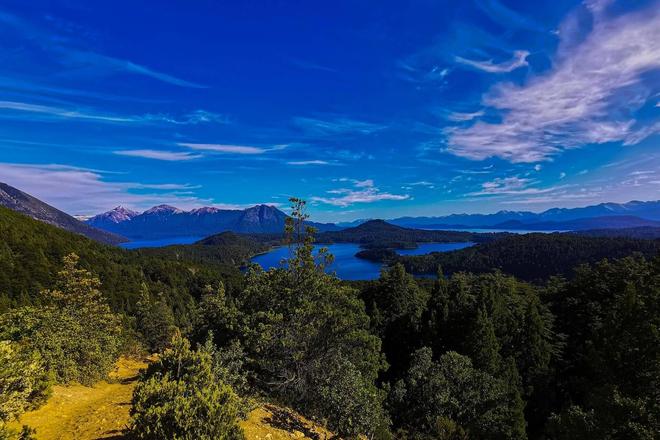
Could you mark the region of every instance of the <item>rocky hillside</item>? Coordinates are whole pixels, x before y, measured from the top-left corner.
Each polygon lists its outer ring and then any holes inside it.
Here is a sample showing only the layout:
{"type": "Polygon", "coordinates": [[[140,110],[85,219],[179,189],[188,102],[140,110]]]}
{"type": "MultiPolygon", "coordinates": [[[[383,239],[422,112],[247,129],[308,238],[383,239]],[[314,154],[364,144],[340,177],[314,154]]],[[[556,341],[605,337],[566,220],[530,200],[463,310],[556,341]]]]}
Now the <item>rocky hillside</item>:
{"type": "Polygon", "coordinates": [[[40,200],[5,183],[0,182],[0,205],[38,220],[58,227],[68,231],[80,234],[99,242],[107,244],[116,244],[127,241],[125,237],[106,231],[98,229],[75,218],[51,206],[40,200]]]}

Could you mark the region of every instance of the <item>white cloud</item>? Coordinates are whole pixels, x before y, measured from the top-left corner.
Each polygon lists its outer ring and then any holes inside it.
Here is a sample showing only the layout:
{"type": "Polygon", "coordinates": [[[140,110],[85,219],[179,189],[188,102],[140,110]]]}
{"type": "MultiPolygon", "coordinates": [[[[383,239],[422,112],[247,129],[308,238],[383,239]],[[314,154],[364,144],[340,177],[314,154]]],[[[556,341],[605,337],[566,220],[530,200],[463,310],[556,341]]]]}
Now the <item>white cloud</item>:
{"type": "Polygon", "coordinates": [[[471,60],[458,56],[455,57],[455,61],[465,65],[467,65],[477,69],[491,73],[503,73],[510,72],[518,68],[528,65],[527,58],[530,53],[524,50],[518,50],[514,52],[512,59],[498,64],[494,63],[493,60],[479,61],[471,60]]]}
{"type": "Polygon", "coordinates": [[[331,165],[335,164],[324,160],[306,160],[304,161],[290,161],[286,163],[289,165],[301,166],[314,165],[331,165]]]}
{"type": "Polygon", "coordinates": [[[523,178],[516,176],[499,178],[482,183],[481,190],[466,194],[469,196],[513,196],[552,193],[566,186],[557,186],[545,188],[537,188],[530,186],[537,182],[528,178],[523,178]]]}
{"type": "Polygon", "coordinates": [[[170,191],[194,189],[198,187],[187,184],[162,183],[110,182],[104,180],[102,172],[58,164],[28,164],[0,163],[0,180],[34,196],[66,212],[74,214],[96,214],[120,205],[137,210],[160,204],[169,204],[184,208],[189,208],[207,204],[213,204],[212,200],[199,198],[189,194],[179,194],[170,191]],[[145,193],[144,190],[152,190],[157,192],[145,193]]]}
{"type": "Polygon", "coordinates": [[[385,192],[381,192],[374,184],[373,179],[358,180],[342,178],[337,180],[342,181],[349,181],[353,183],[354,189],[342,188],[326,191],[336,197],[311,197],[311,202],[323,203],[340,207],[347,207],[357,203],[371,203],[386,200],[406,200],[411,197],[406,194],[393,194],[385,192]]]}
{"type": "Polygon", "coordinates": [[[448,120],[456,122],[461,122],[470,121],[474,119],[484,115],[484,111],[480,110],[475,112],[469,113],[454,112],[450,113],[447,117],[448,120]]]}
{"type": "Polygon", "coordinates": [[[114,151],[114,154],[119,155],[167,161],[184,161],[191,160],[203,157],[202,155],[185,152],[177,152],[157,150],[147,149],[138,149],[134,150],[120,150],[114,151]]]}
{"type": "Polygon", "coordinates": [[[559,177],[560,180],[565,178],[567,174],[564,172],[560,172],[559,177]]]}
{"type": "Polygon", "coordinates": [[[251,155],[262,154],[269,150],[263,148],[251,146],[230,145],[220,144],[187,143],[178,143],[179,146],[187,147],[194,150],[236,154],[251,155]]]}
{"type": "Polygon", "coordinates": [[[560,35],[563,47],[549,72],[533,78],[523,85],[501,83],[493,87],[483,98],[484,105],[502,112],[502,120],[498,123],[477,122],[469,127],[453,127],[446,130],[448,151],[456,155],[476,160],[497,157],[513,162],[533,162],[547,160],[569,148],[578,148],[585,145],[619,141],[628,144],[633,144],[660,130],[659,122],[642,128],[634,118],[634,112],[645,104],[651,95],[651,88],[646,83],[645,74],[660,69],[660,9],[655,6],[616,18],[607,18],[596,12],[591,33],[582,40],[566,42],[573,35],[560,35]]]}

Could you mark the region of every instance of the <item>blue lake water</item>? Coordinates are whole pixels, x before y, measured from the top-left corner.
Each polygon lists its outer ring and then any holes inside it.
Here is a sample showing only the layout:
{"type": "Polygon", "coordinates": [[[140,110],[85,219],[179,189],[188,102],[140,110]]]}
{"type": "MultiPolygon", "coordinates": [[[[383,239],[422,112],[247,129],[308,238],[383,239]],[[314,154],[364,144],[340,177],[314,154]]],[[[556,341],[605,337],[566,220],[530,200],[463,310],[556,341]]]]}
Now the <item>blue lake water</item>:
{"type": "Polygon", "coordinates": [[[168,245],[187,244],[191,244],[202,239],[204,237],[185,236],[187,237],[176,237],[154,240],[146,240],[132,241],[120,244],[120,247],[127,249],[148,248],[170,246],[168,245]]]}
{"type": "MultiPolygon", "coordinates": [[[[335,243],[337,244],[324,245],[335,258],[333,263],[327,270],[334,271],[340,279],[349,280],[370,280],[379,278],[382,264],[354,257],[356,253],[363,249],[358,244],[348,243],[335,243]]],[[[470,242],[463,242],[461,243],[420,243],[418,249],[402,250],[396,250],[400,255],[419,255],[434,252],[442,252],[465,248],[475,244],[470,242]]],[[[282,260],[289,257],[289,251],[288,247],[277,247],[266,253],[258,255],[252,258],[251,262],[259,264],[262,268],[267,269],[274,267],[280,267],[282,260]]],[[[315,246],[315,248],[323,247],[323,245],[315,246]]]]}

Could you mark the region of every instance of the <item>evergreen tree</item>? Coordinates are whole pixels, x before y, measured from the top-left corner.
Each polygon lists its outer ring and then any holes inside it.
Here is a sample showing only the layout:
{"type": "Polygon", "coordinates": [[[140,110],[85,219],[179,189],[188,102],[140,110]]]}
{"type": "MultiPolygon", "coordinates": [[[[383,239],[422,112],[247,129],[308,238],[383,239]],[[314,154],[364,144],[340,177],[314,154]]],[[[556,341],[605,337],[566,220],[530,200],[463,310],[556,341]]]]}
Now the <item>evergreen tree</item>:
{"type": "Polygon", "coordinates": [[[189,342],[177,332],[171,342],[171,348],[165,350],[154,364],[150,365],[135,389],[133,397],[131,434],[137,439],[148,440],[170,439],[175,440],[242,440],[244,436],[237,422],[239,411],[239,400],[230,386],[218,381],[213,371],[212,355],[203,348],[191,350],[189,342]]]}
{"type": "Polygon", "coordinates": [[[143,341],[152,352],[159,352],[164,350],[170,341],[176,329],[175,320],[171,310],[167,305],[162,298],[153,299],[146,284],[143,282],[140,298],[136,306],[136,316],[138,331],[141,333],[143,341]]]}
{"type": "Polygon", "coordinates": [[[495,333],[493,325],[486,311],[482,306],[478,311],[474,320],[470,334],[467,340],[467,350],[475,366],[480,369],[492,375],[496,375],[501,371],[502,365],[502,360],[500,354],[500,345],[495,333]]]}

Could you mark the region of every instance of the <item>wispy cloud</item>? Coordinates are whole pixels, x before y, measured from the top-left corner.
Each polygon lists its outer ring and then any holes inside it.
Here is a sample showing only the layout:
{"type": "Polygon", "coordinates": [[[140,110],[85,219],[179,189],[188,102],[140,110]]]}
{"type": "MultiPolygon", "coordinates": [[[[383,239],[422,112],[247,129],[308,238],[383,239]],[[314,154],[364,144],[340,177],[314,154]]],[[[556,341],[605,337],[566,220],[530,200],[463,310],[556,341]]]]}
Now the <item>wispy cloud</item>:
{"type": "Polygon", "coordinates": [[[238,145],[213,144],[197,143],[177,143],[181,146],[200,151],[209,151],[214,152],[247,155],[257,155],[265,153],[267,149],[259,147],[238,145]]]}
{"type": "MultiPolygon", "coordinates": [[[[647,102],[651,94],[645,74],[660,69],[660,46],[656,43],[660,38],[660,10],[655,6],[612,19],[595,12],[591,33],[581,40],[567,44],[549,72],[533,78],[521,86],[509,83],[501,83],[492,88],[482,100],[485,105],[502,113],[502,120],[498,123],[477,122],[469,127],[454,127],[446,129],[448,151],[457,155],[478,160],[490,157],[498,157],[513,162],[533,162],[547,160],[569,148],[578,148],[585,145],[621,141],[625,144],[633,144],[660,130],[660,124],[644,125],[635,119],[634,112],[647,102]]],[[[572,34],[564,35],[559,34],[562,39],[573,38],[572,34]]]]}
{"type": "Polygon", "coordinates": [[[196,159],[203,157],[202,155],[185,152],[178,152],[158,150],[148,149],[138,149],[134,150],[120,150],[114,151],[114,154],[119,155],[166,161],[186,161],[196,159]]]}
{"type": "Polygon", "coordinates": [[[373,180],[369,179],[365,180],[339,179],[341,181],[352,181],[354,188],[341,188],[328,191],[329,197],[325,197],[315,196],[310,198],[312,202],[327,204],[340,207],[347,207],[357,203],[371,203],[381,201],[392,200],[397,201],[406,200],[411,197],[407,194],[394,194],[380,191],[374,184],[373,180]]]}
{"type": "Polygon", "coordinates": [[[480,117],[484,115],[484,110],[469,113],[455,112],[450,113],[447,115],[447,119],[454,122],[461,122],[470,121],[476,118],[480,117]]]}
{"type": "Polygon", "coordinates": [[[530,195],[551,193],[567,186],[556,186],[544,188],[539,188],[531,186],[537,182],[528,178],[522,178],[518,176],[510,176],[512,177],[496,178],[493,180],[482,183],[479,191],[468,193],[467,196],[511,196],[530,195]]]}
{"type": "Polygon", "coordinates": [[[81,67],[89,65],[102,68],[109,72],[121,72],[142,75],[162,82],[181,87],[194,88],[207,88],[207,86],[197,83],[181,79],[176,77],[124,59],[104,55],[89,51],[82,51],[64,47],[59,48],[65,58],[67,63],[81,67]]]}
{"type": "Polygon", "coordinates": [[[289,61],[295,66],[303,69],[310,70],[314,70],[324,72],[332,73],[336,73],[337,71],[336,69],[326,66],[309,61],[296,58],[293,58],[289,61]]]}
{"type": "Polygon", "coordinates": [[[82,111],[65,109],[65,108],[11,101],[0,101],[0,109],[41,114],[46,115],[63,118],[74,119],[83,119],[107,122],[135,122],[135,118],[90,113],[82,111]]]}
{"type": "Polygon", "coordinates": [[[497,22],[506,29],[517,28],[541,32],[545,32],[546,28],[539,24],[535,20],[512,9],[506,6],[497,0],[478,0],[476,3],[484,12],[489,19],[497,22]]]}
{"type": "Polygon", "coordinates": [[[293,124],[302,129],[308,134],[318,136],[355,134],[366,135],[388,128],[385,125],[369,122],[362,121],[344,117],[329,119],[321,119],[305,117],[293,117],[293,124]]]}
{"type": "Polygon", "coordinates": [[[21,119],[26,119],[18,115],[31,114],[39,118],[48,118],[84,120],[94,122],[140,124],[150,124],[161,123],[181,125],[195,125],[203,123],[228,123],[228,117],[203,110],[197,110],[177,117],[166,114],[122,115],[105,114],[92,109],[55,106],[15,101],[0,101],[0,110],[6,110],[10,112],[0,114],[0,117],[9,117],[21,119]]]}
{"type": "Polygon", "coordinates": [[[289,165],[299,166],[318,165],[337,165],[337,163],[323,160],[304,160],[302,161],[290,161],[286,163],[289,165]]]}
{"type": "Polygon", "coordinates": [[[530,53],[524,50],[518,50],[514,52],[513,56],[510,60],[500,63],[496,63],[492,60],[479,61],[467,59],[459,56],[454,57],[456,62],[490,73],[505,73],[510,72],[518,68],[528,65],[527,58],[530,53]]]}

